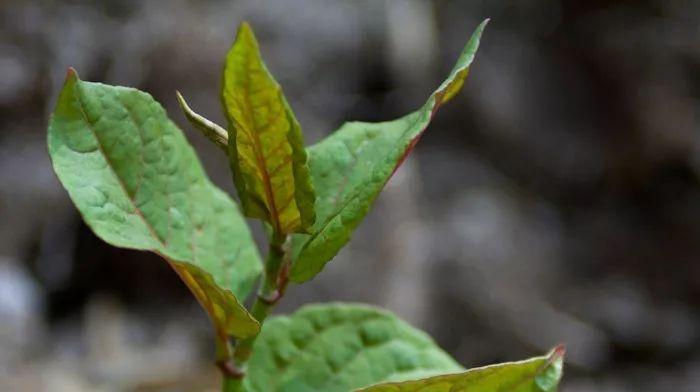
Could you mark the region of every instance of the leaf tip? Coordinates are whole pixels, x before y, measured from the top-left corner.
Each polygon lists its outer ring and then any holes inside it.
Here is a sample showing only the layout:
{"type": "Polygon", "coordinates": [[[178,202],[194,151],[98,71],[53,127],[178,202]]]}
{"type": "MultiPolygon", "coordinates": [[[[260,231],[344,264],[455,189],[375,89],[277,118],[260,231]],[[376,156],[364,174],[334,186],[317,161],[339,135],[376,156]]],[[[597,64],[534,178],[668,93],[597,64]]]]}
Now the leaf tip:
{"type": "Polygon", "coordinates": [[[66,80],[80,79],[79,78],[77,71],[71,66],[72,67],[68,67],[66,74],[66,80]]]}
{"type": "Polygon", "coordinates": [[[175,90],[175,92],[177,100],[181,107],[187,107],[186,101],[185,101],[183,96],[182,95],[179,90],[175,90]]]}
{"type": "Polygon", "coordinates": [[[478,49],[479,43],[480,45],[481,38],[485,29],[490,22],[492,18],[485,18],[477,27],[470,40],[469,44],[471,44],[473,40],[474,41],[476,45],[474,52],[478,49]]]}
{"type": "Polygon", "coordinates": [[[246,21],[242,21],[240,25],[239,26],[238,31],[237,33],[238,37],[243,37],[252,36],[254,35],[250,23],[246,21]]]}
{"type": "Polygon", "coordinates": [[[233,48],[242,46],[245,47],[251,46],[257,48],[258,44],[255,35],[251,26],[247,21],[242,21],[239,26],[236,35],[233,45],[233,48]]]}
{"type": "Polygon", "coordinates": [[[490,23],[491,19],[490,17],[486,17],[477,27],[476,32],[477,32],[480,37],[481,35],[489,23],[490,23]]]}
{"type": "Polygon", "coordinates": [[[552,350],[549,356],[549,361],[554,362],[560,360],[561,360],[565,357],[566,353],[566,346],[563,344],[559,344],[553,349],[552,350]]]}
{"type": "Polygon", "coordinates": [[[473,36],[477,41],[477,48],[482,35],[485,29],[490,22],[492,18],[485,18],[477,27],[473,36]]]}

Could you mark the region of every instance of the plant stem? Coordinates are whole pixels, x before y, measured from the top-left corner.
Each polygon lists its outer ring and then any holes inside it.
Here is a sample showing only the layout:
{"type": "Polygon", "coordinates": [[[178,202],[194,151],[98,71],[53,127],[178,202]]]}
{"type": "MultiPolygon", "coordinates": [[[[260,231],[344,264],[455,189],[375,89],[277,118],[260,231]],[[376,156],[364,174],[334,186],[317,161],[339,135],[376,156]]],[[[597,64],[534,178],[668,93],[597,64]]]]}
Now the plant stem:
{"type": "Polygon", "coordinates": [[[216,340],[216,363],[220,370],[223,378],[223,382],[222,391],[226,392],[243,391],[241,380],[243,374],[234,364],[232,357],[232,348],[228,337],[223,337],[218,336],[216,340]]]}
{"type": "MultiPolygon", "coordinates": [[[[253,317],[262,325],[274,307],[284,294],[288,282],[289,258],[289,253],[285,246],[288,236],[275,233],[270,243],[268,256],[266,261],[264,278],[250,312],[253,317]]],[[[246,364],[251,355],[257,335],[252,337],[240,340],[236,343],[233,354],[233,358],[236,368],[244,373],[239,377],[228,377],[224,373],[223,392],[236,392],[243,391],[243,380],[246,364]]]]}
{"type": "Polygon", "coordinates": [[[243,386],[242,379],[238,378],[233,378],[223,377],[222,392],[243,392],[245,391],[243,386]]]}

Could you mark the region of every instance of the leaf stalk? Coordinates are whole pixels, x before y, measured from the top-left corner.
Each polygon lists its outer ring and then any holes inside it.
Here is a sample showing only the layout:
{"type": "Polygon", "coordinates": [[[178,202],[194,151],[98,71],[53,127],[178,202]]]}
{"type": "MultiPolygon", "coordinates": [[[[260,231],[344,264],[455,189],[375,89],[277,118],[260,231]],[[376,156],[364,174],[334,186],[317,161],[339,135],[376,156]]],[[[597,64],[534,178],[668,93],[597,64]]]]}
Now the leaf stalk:
{"type": "MultiPolygon", "coordinates": [[[[289,280],[290,254],[289,237],[276,231],[270,243],[268,256],[265,265],[265,273],[257,296],[250,311],[251,315],[262,325],[275,306],[284,295],[289,280]]],[[[235,345],[233,355],[233,369],[241,373],[228,375],[223,368],[224,382],[223,392],[243,391],[243,379],[245,375],[245,367],[247,362],[252,354],[257,335],[252,337],[240,340],[235,345]]]]}

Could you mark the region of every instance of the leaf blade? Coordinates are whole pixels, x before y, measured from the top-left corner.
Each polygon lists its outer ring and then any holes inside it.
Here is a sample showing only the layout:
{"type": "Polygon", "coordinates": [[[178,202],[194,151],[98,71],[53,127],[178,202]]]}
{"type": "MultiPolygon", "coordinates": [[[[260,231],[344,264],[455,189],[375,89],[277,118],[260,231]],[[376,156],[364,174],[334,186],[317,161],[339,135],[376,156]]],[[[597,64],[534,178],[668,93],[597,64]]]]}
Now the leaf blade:
{"type": "Polygon", "coordinates": [[[556,392],[563,372],[563,362],[564,350],[562,346],[551,351],[548,355],[517,362],[512,362],[471,369],[463,373],[436,376],[420,380],[379,384],[362,389],[357,392],[418,392],[422,391],[439,392],[556,392]]]}
{"type": "Polygon", "coordinates": [[[316,189],[316,222],[310,235],[294,235],[295,258],[291,271],[291,280],[300,283],[314,278],[349,240],[352,233],[362,220],[387,181],[411,151],[439,107],[453,98],[463,85],[479,45],[482,32],[489,20],[485,20],[478,27],[465,47],[448,77],[431,95],[425,104],[420,109],[397,120],[379,123],[350,122],[345,124],[332,135],[308,149],[310,170],[316,189]]]}
{"type": "Polygon", "coordinates": [[[238,190],[246,216],[267,220],[278,233],[307,232],[315,220],[314,206],[315,194],[308,169],[301,128],[283,94],[280,86],[272,76],[263,62],[257,41],[249,25],[245,22],[239,28],[236,39],[226,58],[223,76],[222,101],[229,123],[229,156],[234,174],[234,182],[238,190]]]}
{"type": "Polygon", "coordinates": [[[262,268],[260,258],[244,221],[232,200],[208,180],[194,152],[179,129],[167,117],[162,107],[149,95],[134,89],[81,81],[74,70],[70,70],[49,124],[47,140],[54,170],[86,222],[98,237],[115,246],[155,252],[165,258],[180,276],[207,311],[220,335],[249,336],[258,333],[259,325],[238,301],[237,296],[244,297],[249,293],[262,268]]]}
{"type": "Polygon", "coordinates": [[[257,392],[292,391],[313,391],[342,392],[389,380],[402,380],[464,370],[461,366],[435,345],[430,337],[387,312],[366,305],[336,304],[307,305],[290,316],[276,317],[266,322],[256,342],[246,378],[248,390],[257,392]]]}

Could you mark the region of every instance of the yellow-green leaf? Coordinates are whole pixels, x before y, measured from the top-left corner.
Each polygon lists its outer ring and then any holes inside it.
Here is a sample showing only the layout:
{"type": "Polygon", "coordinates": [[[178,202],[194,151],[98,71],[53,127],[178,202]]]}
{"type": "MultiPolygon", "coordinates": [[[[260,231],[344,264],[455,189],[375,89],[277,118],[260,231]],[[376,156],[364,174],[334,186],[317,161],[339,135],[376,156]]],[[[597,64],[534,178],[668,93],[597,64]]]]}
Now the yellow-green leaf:
{"type": "Polygon", "coordinates": [[[547,355],[517,362],[505,363],[472,369],[462,373],[443,375],[413,381],[395,382],[376,385],[359,390],[363,392],[555,392],[562,376],[564,351],[563,347],[558,347],[547,355]]]}
{"type": "Polygon", "coordinates": [[[243,338],[255,335],[259,330],[259,324],[237,300],[248,295],[262,268],[259,254],[244,220],[233,201],[209,181],[194,151],[176,125],[170,121],[162,107],[149,95],[135,89],[81,81],[74,71],[70,70],[50,122],[48,132],[48,147],[55,171],[86,222],[99,237],[112,245],[127,248],[153,251],[167,260],[207,311],[222,339],[230,335],[243,338]]]}
{"type": "Polygon", "coordinates": [[[307,165],[307,157],[304,147],[301,128],[284,96],[281,88],[267,69],[261,57],[258,44],[249,25],[244,23],[240,26],[235,42],[227,55],[223,76],[222,100],[229,123],[229,157],[234,175],[234,181],[239,193],[244,212],[248,216],[265,220],[279,233],[307,233],[315,219],[314,205],[315,197],[307,165]]]}

